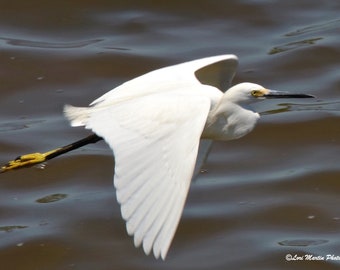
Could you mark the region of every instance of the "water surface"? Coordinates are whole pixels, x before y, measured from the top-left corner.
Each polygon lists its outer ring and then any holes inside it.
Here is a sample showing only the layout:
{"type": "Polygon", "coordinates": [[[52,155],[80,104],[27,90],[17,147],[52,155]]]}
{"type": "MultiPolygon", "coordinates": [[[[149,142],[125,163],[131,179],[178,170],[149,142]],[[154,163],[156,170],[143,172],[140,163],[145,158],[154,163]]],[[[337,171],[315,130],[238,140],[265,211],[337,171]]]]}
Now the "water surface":
{"type": "Polygon", "coordinates": [[[339,166],[340,142],[340,110],[339,51],[340,5],[337,1],[250,1],[171,1],[160,3],[153,1],[109,1],[101,0],[76,2],[14,1],[3,3],[0,11],[1,81],[0,120],[0,161],[5,162],[21,154],[47,150],[73,142],[89,133],[81,128],[70,128],[62,113],[62,106],[67,103],[83,106],[124,81],[156,68],[197,58],[232,52],[240,57],[240,64],[235,82],[252,81],[274,89],[296,92],[305,92],[318,96],[316,100],[269,103],[260,109],[264,114],[259,124],[253,132],[240,140],[223,143],[215,143],[202,173],[192,185],[183,216],[166,261],[158,261],[133,247],[132,239],[127,236],[112,186],[113,162],[111,151],[104,142],[97,143],[49,162],[45,168],[32,168],[1,175],[0,194],[0,259],[3,269],[242,269],[338,269],[340,260],[298,261],[286,261],[286,255],[340,256],[340,170],[339,166]]]}

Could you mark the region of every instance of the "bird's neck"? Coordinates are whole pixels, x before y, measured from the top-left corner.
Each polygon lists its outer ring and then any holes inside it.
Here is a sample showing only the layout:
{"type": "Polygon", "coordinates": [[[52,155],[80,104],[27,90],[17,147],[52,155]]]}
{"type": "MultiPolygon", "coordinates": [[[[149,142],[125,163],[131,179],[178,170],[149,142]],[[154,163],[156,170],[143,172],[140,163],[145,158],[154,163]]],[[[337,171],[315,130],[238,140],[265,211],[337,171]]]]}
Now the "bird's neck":
{"type": "Polygon", "coordinates": [[[247,106],[242,106],[237,104],[231,103],[225,103],[219,106],[209,114],[205,128],[202,134],[202,138],[217,140],[228,140],[237,139],[247,134],[252,131],[256,124],[256,123],[259,118],[259,114],[255,112],[247,106]]]}

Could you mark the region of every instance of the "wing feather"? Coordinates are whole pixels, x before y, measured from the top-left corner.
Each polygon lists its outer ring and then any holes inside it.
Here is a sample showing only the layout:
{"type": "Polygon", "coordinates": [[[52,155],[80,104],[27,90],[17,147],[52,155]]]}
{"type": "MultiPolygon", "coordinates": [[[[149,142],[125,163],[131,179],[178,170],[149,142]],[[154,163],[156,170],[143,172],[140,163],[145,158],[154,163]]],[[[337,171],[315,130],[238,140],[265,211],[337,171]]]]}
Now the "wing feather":
{"type": "Polygon", "coordinates": [[[134,235],[134,242],[137,247],[143,243],[144,252],[149,254],[152,248],[155,256],[165,258],[179,222],[187,195],[196,160],[200,138],[210,107],[210,98],[200,95],[152,95],[133,100],[126,101],[112,106],[95,106],[89,115],[86,127],[93,130],[96,134],[104,138],[113,150],[115,157],[115,171],[114,182],[117,192],[117,199],[121,206],[122,217],[126,220],[128,233],[134,235]]]}
{"type": "Polygon", "coordinates": [[[212,56],[162,68],[152,71],[126,82],[106,93],[91,103],[91,105],[95,105],[101,103],[111,104],[133,99],[137,97],[158,93],[161,91],[166,92],[181,84],[200,85],[204,84],[216,87],[221,91],[225,92],[229,86],[235,74],[238,63],[238,57],[229,53],[224,55],[212,56]],[[156,87],[149,87],[152,85],[161,85],[161,89],[156,87]]]}
{"type": "MultiPolygon", "coordinates": [[[[91,107],[85,108],[78,108],[70,106],[65,106],[65,114],[70,121],[72,126],[86,126],[104,139],[114,151],[115,161],[114,185],[117,193],[117,199],[121,206],[122,217],[126,220],[127,233],[134,236],[134,242],[136,246],[143,244],[144,251],[148,254],[153,250],[154,256],[165,258],[177,227],[181,216],[195,166],[200,138],[203,129],[210,109],[226,89],[234,76],[237,64],[237,57],[233,55],[220,55],[196,60],[168,67],[153,71],[129,81],[108,92],[91,103],[91,107]]],[[[201,147],[198,161],[199,165],[203,163],[210,149],[211,141],[206,141],[201,147]]]]}
{"type": "Polygon", "coordinates": [[[127,220],[127,229],[129,234],[132,235],[135,233],[139,225],[142,223],[143,219],[148,221],[151,224],[157,215],[157,211],[151,211],[155,205],[160,207],[160,203],[164,197],[167,193],[165,192],[168,190],[167,183],[166,181],[159,181],[159,185],[157,185],[157,192],[153,192],[152,193],[153,189],[149,191],[149,195],[148,195],[144,197],[140,205],[136,210],[135,207],[136,204],[131,204],[131,209],[135,210],[134,215],[133,215],[128,219],[127,220]],[[144,198],[147,198],[145,197],[149,198],[146,201],[144,198]]]}

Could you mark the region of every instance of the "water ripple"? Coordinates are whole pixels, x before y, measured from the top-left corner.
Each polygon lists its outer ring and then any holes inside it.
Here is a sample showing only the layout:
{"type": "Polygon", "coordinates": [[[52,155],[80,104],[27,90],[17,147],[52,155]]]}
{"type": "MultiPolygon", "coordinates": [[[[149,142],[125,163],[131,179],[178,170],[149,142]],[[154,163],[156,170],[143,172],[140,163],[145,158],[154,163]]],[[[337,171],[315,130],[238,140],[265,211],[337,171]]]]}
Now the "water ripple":
{"type": "Polygon", "coordinates": [[[323,39],[322,37],[317,37],[315,38],[311,38],[298,41],[289,43],[282,45],[274,47],[270,50],[268,54],[271,55],[287,51],[299,48],[306,46],[315,45],[317,41],[319,41],[323,39]]]}
{"type": "Polygon", "coordinates": [[[288,37],[293,36],[295,36],[302,35],[308,33],[313,33],[322,31],[323,32],[329,30],[334,30],[340,27],[340,19],[336,19],[338,20],[327,21],[329,22],[324,22],[317,24],[299,28],[293,31],[286,34],[284,35],[288,37]]]}
{"type": "Polygon", "coordinates": [[[23,39],[17,39],[4,37],[0,37],[0,41],[1,41],[8,45],[13,46],[17,46],[34,48],[53,49],[65,49],[80,48],[84,47],[98,43],[102,41],[102,39],[96,39],[86,40],[67,42],[53,42],[39,41],[23,39]]]}

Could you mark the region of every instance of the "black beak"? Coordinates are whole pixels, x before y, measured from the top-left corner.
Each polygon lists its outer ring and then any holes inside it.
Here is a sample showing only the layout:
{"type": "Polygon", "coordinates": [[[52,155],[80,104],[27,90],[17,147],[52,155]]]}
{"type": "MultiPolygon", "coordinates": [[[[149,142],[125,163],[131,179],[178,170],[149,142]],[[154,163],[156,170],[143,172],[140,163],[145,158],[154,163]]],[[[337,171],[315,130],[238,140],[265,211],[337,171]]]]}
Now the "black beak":
{"type": "Polygon", "coordinates": [[[298,94],[286,92],[282,91],[268,90],[268,93],[263,96],[264,97],[269,99],[286,98],[315,98],[315,96],[307,94],[303,94],[297,93],[298,94]]]}

